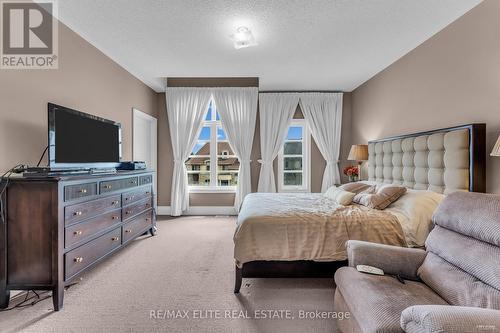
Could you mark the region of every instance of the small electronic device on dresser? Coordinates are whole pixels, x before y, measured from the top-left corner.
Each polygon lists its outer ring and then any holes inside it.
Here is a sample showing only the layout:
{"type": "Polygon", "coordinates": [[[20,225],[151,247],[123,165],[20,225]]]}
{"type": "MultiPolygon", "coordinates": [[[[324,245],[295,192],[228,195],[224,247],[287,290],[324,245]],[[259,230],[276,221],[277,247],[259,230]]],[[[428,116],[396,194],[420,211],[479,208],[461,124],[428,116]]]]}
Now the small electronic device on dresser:
{"type": "Polygon", "coordinates": [[[10,290],[52,290],[54,310],[59,311],[63,305],[64,288],[78,280],[79,276],[139,237],[147,234],[156,235],[156,219],[154,205],[153,170],[145,170],[145,163],[131,162],[134,168],[116,171],[121,167],[121,127],[118,123],[49,103],[48,108],[48,166],[31,168],[23,165],[12,168],[0,180],[0,308],[7,308],[10,300],[10,290]],[[11,175],[24,172],[23,177],[11,175]]]}
{"type": "Polygon", "coordinates": [[[146,168],[146,163],[143,161],[131,161],[127,162],[121,162],[117,169],[120,170],[145,170],[146,168]]]}

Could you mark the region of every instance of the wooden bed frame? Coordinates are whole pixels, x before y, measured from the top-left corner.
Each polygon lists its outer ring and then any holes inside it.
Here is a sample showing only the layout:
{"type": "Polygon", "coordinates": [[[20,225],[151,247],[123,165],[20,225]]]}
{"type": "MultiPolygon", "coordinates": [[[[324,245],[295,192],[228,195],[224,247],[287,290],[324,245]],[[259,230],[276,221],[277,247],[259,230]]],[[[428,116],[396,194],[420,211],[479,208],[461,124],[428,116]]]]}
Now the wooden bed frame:
{"type": "MultiPolygon", "coordinates": [[[[255,261],[244,263],[241,268],[235,266],[235,280],[234,293],[239,293],[243,278],[319,278],[332,277],[337,269],[347,265],[347,261],[317,262],[309,260],[302,260],[298,261],[255,261]]],[[[485,192],[486,188],[486,124],[468,124],[460,126],[452,127],[397,136],[376,140],[370,141],[370,143],[374,143],[407,138],[465,129],[469,130],[469,148],[470,154],[469,159],[470,163],[469,172],[469,191],[474,192],[485,192]]]]}

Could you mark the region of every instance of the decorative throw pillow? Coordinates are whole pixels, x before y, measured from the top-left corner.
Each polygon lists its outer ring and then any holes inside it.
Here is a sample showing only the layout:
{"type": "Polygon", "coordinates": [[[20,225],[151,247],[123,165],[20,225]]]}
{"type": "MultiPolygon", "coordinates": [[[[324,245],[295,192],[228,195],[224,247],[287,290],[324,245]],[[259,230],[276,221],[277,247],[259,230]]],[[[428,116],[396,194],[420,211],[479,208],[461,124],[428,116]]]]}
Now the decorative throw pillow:
{"type": "Polygon", "coordinates": [[[351,204],[355,195],[357,194],[350,192],[349,192],[342,189],[335,187],[337,186],[331,186],[324,194],[324,196],[331,199],[335,201],[339,204],[346,206],[351,204]]]}
{"type": "Polygon", "coordinates": [[[389,206],[392,203],[399,199],[407,191],[406,187],[389,184],[385,185],[373,186],[359,193],[353,198],[353,202],[354,202],[367,207],[370,208],[382,210],[389,206]]]}
{"type": "Polygon", "coordinates": [[[353,198],[353,202],[361,205],[365,205],[361,202],[366,202],[368,203],[367,199],[369,194],[370,195],[375,194],[376,190],[376,185],[371,185],[366,188],[365,188],[356,194],[357,195],[353,198]]]}
{"type": "Polygon", "coordinates": [[[360,182],[350,182],[352,183],[347,183],[343,185],[339,186],[339,190],[340,189],[357,194],[371,187],[372,185],[360,182]]]}

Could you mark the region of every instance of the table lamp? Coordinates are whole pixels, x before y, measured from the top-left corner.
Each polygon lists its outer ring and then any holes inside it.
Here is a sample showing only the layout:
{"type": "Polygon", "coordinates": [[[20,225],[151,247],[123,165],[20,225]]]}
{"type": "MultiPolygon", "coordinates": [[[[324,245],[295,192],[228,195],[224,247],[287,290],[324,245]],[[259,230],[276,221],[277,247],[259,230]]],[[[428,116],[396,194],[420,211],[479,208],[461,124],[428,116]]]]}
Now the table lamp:
{"type": "Polygon", "coordinates": [[[490,155],[491,156],[500,156],[500,135],[490,155]]]}
{"type": "Polygon", "coordinates": [[[368,160],[368,147],[367,145],[363,145],[357,144],[359,145],[352,145],[348,156],[348,160],[353,161],[357,161],[358,165],[358,179],[361,180],[361,166],[362,162],[368,160]]]}

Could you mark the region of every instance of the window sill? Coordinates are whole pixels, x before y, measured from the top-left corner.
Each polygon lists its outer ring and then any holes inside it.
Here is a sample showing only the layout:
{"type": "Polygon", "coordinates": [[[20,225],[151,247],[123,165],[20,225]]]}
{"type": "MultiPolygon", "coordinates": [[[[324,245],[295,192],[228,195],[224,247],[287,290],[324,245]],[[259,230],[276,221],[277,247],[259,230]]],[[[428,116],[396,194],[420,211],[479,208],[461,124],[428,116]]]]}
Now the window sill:
{"type": "Polygon", "coordinates": [[[190,187],[189,189],[189,193],[236,193],[236,187],[223,188],[209,187],[190,187]]]}
{"type": "Polygon", "coordinates": [[[280,193],[310,193],[312,192],[308,189],[300,188],[281,188],[277,191],[280,193]]]}

